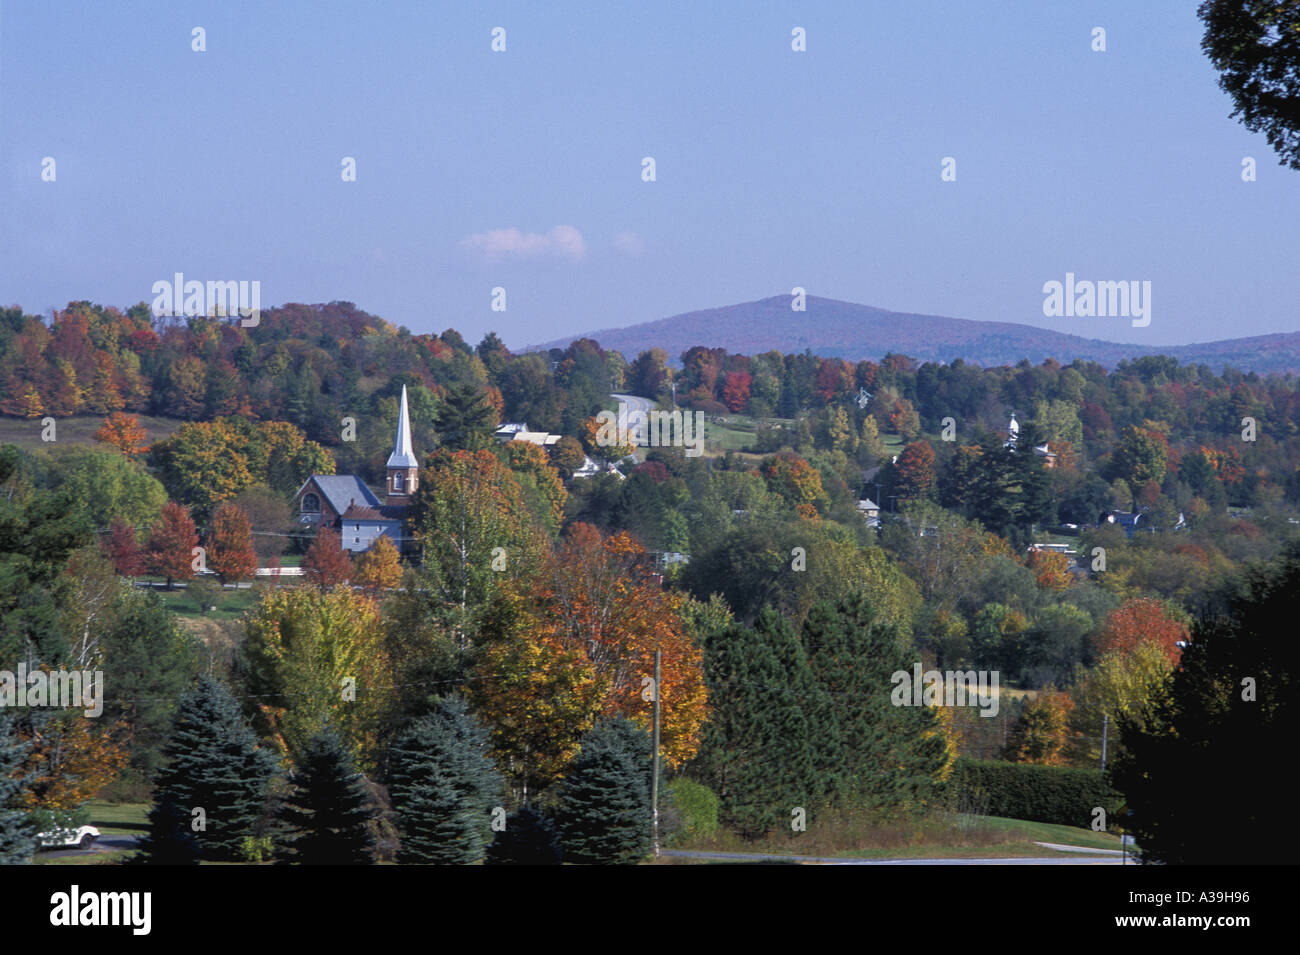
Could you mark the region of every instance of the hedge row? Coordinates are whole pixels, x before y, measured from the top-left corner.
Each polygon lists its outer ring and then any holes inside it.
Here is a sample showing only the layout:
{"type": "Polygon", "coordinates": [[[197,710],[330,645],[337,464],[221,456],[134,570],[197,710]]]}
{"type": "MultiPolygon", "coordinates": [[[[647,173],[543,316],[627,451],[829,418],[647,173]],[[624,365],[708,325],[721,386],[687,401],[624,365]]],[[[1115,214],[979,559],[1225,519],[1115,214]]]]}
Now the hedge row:
{"type": "Polygon", "coordinates": [[[1112,787],[1101,770],[1057,767],[1030,764],[958,758],[948,784],[952,804],[960,810],[1032,821],[1086,827],[1092,824],[1094,807],[1105,808],[1108,823],[1114,819],[1124,802],[1123,796],[1112,787]]]}

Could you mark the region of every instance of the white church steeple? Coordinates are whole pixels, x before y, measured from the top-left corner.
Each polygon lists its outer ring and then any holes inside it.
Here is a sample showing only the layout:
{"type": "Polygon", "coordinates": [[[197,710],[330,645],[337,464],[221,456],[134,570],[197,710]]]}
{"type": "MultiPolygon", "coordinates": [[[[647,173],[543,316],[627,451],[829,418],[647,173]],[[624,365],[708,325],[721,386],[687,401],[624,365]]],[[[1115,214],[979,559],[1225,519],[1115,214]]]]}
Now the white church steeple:
{"type": "Polygon", "coordinates": [[[418,483],[418,463],[412,449],[406,385],[403,385],[396,431],[394,449],[387,462],[386,504],[406,504],[410,495],[414,492],[418,483]]]}

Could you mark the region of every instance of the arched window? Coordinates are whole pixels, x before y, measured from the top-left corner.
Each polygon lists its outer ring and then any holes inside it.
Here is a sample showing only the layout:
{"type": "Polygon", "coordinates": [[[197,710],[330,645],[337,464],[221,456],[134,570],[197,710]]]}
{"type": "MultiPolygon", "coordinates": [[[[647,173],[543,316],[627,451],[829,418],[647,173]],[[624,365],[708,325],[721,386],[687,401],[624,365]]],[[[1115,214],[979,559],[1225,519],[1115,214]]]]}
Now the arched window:
{"type": "Polygon", "coordinates": [[[393,491],[403,491],[404,476],[401,472],[395,472],[393,476],[393,491]]]}
{"type": "Polygon", "coordinates": [[[313,493],[308,493],[303,496],[301,504],[301,509],[303,513],[320,513],[320,502],[318,496],[313,493]]]}

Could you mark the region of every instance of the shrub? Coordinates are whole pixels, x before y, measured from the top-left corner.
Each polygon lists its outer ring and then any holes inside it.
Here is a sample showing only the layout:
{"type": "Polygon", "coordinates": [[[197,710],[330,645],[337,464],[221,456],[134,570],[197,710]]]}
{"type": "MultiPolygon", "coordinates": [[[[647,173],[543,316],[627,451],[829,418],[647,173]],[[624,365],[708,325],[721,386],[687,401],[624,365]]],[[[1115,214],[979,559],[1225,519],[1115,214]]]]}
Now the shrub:
{"type": "Polygon", "coordinates": [[[983,805],[987,814],[1025,820],[1083,827],[1091,826],[1094,807],[1105,808],[1108,818],[1113,818],[1124,803],[1123,796],[1114,789],[1100,770],[1071,768],[958,758],[948,784],[950,799],[956,805],[983,805]]]}
{"type": "Polygon", "coordinates": [[[679,824],[668,836],[668,842],[673,843],[710,837],[717,831],[719,824],[719,799],[707,786],[683,777],[677,777],[666,786],[679,824]]]}

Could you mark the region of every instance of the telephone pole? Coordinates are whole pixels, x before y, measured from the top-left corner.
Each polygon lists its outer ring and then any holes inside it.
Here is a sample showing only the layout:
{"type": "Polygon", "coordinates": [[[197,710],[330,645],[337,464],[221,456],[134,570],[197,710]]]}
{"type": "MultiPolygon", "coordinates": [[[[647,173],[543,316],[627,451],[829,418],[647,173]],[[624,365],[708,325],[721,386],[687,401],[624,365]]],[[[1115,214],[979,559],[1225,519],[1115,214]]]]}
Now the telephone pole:
{"type": "Polygon", "coordinates": [[[655,653],[654,679],[652,759],[652,777],[651,786],[653,851],[656,859],[660,853],[658,802],[660,755],[660,706],[661,652],[657,649],[655,653]]]}
{"type": "Polygon", "coordinates": [[[1109,719],[1108,714],[1103,714],[1103,731],[1101,755],[1101,768],[1103,771],[1106,767],[1108,732],[1108,727],[1109,719]]]}

